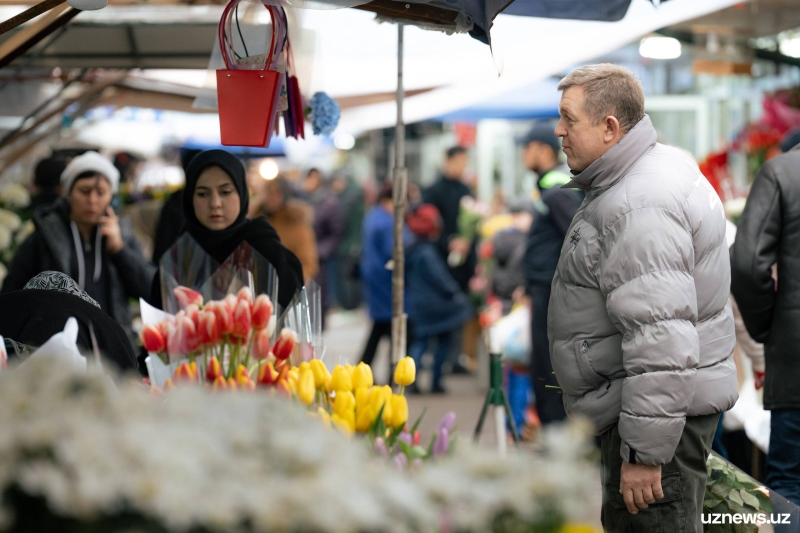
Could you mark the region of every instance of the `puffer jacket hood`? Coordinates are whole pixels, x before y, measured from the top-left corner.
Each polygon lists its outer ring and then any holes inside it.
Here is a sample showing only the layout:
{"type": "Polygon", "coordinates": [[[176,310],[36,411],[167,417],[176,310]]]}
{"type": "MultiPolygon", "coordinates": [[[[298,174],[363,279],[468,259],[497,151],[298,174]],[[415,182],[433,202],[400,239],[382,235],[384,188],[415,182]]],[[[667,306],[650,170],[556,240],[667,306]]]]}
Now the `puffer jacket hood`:
{"type": "Polygon", "coordinates": [[[678,149],[658,144],[650,119],[646,116],[616,144],[564,187],[582,188],[587,194],[566,235],[552,287],[548,319],[551,359],[568,415],[588,417],[599,434],[617,422],[622,440],[621,455],[627,462],[658,465],[671,461],[682,433],[686,417],[712,414],[730,409],[737,399],[736,370],[731,356],[735,345],[733,317],[729,303],[730,267],[725,232],[725,218],[720,200],[694,163],[678,149]]]}

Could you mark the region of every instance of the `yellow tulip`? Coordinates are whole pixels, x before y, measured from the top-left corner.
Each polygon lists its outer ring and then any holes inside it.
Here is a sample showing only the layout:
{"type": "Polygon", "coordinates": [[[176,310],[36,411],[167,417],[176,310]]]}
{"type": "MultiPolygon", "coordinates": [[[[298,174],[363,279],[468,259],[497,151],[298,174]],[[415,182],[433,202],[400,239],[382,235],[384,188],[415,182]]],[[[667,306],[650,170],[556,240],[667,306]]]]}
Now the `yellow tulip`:
{"type": "Polygon", "coordinates": [[[310,363],[311,370],[313,371],[315,380],[315,387],[318,388],[323,387],[331,380],[331,375],[326,366],[321,360],[317,359],[313,359],[310,363]]]}
{"type": "Polygon", "coordinates": [[[372,410],[368,407],[361,409],[357,409],[355,421],[355,428],[357,432],[363,433],[367,432],[372,425],[374,421],[374,416],[372,410]]]}
{"type": "Polygon", "coordinates": [[[291,382],[295,382],[295,384],[299,377],[299,369],[296,367],[291,367],[289,371],[287,377],[287,379],[291,382]]]}
{"type": "Polygon", "coordinates": [[[600,530],[590,525],[585,524],[571,523],[567,523],[562,526],[557,533],[601,533],[600,530]]]}
{"type": "Polygon", "coordinates": [[[331,427],[331,417],[327,411],[321,407],[319,407],[317,411],[317,413],[320,418],[325,426],[329,428],[331,427]]]}
{"type": "Polygon", "coordinates": [[[386,417],[384,413],[384,420],[389,427],[396,428],[403,426],[408,421],[408,404],[405,396],[399,395],[393,395],[388,405],[391,406],[389,418],[389,421],[386,420],[386,417]]]}
{"type": "Polygon", "coordinates": [[[337,365],[334,369],[330,385],[332,390],[337,392],[342,391],[352,391],[353,387],[350,372],[344,367],[337,365]]]}
{"type": "Polygon", "coordinates": [[[415,379],[416,369],[414,360],[408,356],[399,361],[396,367],[394,375],[395,383],[401,386],[408,386],[414,383],[415,379]]]}
{"type": "Polygon", "coordinates": [[[373,385],[374,381],[372,370],[370,366],[362,362],[354,368],[352,378],[352,384],[355,389],[362,388],[368,388],[373,385]]]}
{"type": "Polygon", "coordinates": [[[309,362],[305,362],[305,361],[301,363],[298,368],[299,369],[299,373],[302,374],[304,370],[310,369],[310,365],[309,362]]]}
{"type": "Polygon", "coordinates": [[[355,430],[355,424],[352,417],[345,418],[335,413],[331,416],[331,421],[334,427],[347,436],[351,436],[355,430]]]}
{"type": "Polygon", "coordinates": [[[348,364],[345,365],[345,369],[349,374],[352,380],[355,368],[355,367],[348,363],[348,364]]]}
{"type": "Polygon", "coordinates": [[[370,390],[366,388],[356,388],[355,393],[356,409],[359,410],[369,407],[369,402],[370,390]]]}
{"type": "Polygon", "coordinates": [[[297,390],[297,397],[304,406],[309,406],[314,402],[316,390],[315,389],[315,384],[314,375],[310,368],[307,368],[301,372],[299,380],[296,386],[297,390]]]}
{"type": "Polygon", "coordinates": [[[352,392],[348,391],[338,391],[333,405],[334,412],[343,418],[348,416],[354,418],[356,401],[352,392]]]}

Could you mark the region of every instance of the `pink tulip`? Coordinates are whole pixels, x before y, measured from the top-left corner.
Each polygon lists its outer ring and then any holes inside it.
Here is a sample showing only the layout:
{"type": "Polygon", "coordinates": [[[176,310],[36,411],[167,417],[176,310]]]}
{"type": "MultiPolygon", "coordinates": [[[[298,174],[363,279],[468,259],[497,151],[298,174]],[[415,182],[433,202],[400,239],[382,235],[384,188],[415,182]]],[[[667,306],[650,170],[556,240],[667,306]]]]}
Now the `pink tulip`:
{"type": "Polygon", "coordinates": [[[273,305],[269,297],[265,294],[261,294],[256,298],[252,308],[252,324],[254,329],[259,330],[263,330],[268,325],[273,313],[273,305]]]}
{"type": "Polygon", "coordinates": [[[233,330],[233,314],[223,302],[213,301],[207,304],[205,310],[211,312],[215,315],[217,327],[220,335],[225,335],[231,333],[233,330]]]}
{"type": "Polygon", "coordinates": [[[200,312],[199,306],[195,304],[191,304],[185,307],[185,311],[187,316],[197,325],[198,323],[198,316],[200,312]]]}
{"type": "Polygon", "coordinates": [[[207,344],[216,345],[221,339],[221,335],[217,323],[216,314],[212,311],[205,310],[199,313],[197,324],[198,324],[197,330],[201,344],[207,344]]]}
{"type": "Polygon", "coordinates": [[[261,329],[256,332],[254,338],[252,354],[256,360],[263,360],[269,357],[270,351],[270,337],[265,329],[261,329]]]}
{"type": "Polygon", "coordinates": [[[245,300],[238,300],[234,313],[234,325],[232,335],[246,339],[249,335],[252,323],[251,311],[251,307],[249,302],[245,300]]]}
{"type": "Polygon", "coordinates": [[[246,287],[242,287],[238,293],[237,298],[239,300],[245,300],[252,305],[253,301],[253,294],[250,288],[245,286],[246,287]]]}
{"type": "Polygon", "coordinates": [[[155,353],[162,353],[166,348],[166,339],[162,332],[160,325],[153,325],[151,324],[143,326],[140,335],[141,340],[144,347],[148,352],[155,353]]]}
{"type": "Polygon", "coordinates": [[[168,346],[168,350],[171,355],[186,355],[197,350],[199,343],[199,339],[194,322],[182,311],[177,314],[175,323],[170,325],[169,333],[167,341],[168,346]]]}
{"type": "Polygon", "coordinates": [[[236,295],[228,294],[221,302],[229,309],[232,314],[234,313],[238,303],[238,299],[236,295]]]}
{"type": "Polygon", "coordinates": [[[295,345],[297,341],[297,337],[295,332],[288,328],[284,328],[281,332],[277,340],[273,349],[273,352],[276,358],[280,360],[284,360],[288,359],[294,350],[295,345]]]}
{"type": "Polygon", "coordinates": [[[182,307],[186,307],[192,304],[201,305],[203,304],[203,298],[200,293],[186,287],[181,286],[176,288],[173,292],[182,307]]]}

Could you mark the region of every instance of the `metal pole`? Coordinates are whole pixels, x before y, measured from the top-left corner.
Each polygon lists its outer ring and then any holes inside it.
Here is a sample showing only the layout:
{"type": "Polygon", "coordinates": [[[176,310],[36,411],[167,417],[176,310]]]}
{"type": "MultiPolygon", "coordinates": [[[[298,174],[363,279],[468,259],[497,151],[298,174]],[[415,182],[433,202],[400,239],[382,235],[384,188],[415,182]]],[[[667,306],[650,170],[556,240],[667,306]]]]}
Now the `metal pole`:
{"type": "Polygon", "coordinates": [[[403,24],[398,24],[398,32],[397,105],[397,122],[395,136],[395,165],[393,175],[394,231],[393,269],[392,276],[393,313],[392,328],[392,363],[395,364],[406,355],[407,351],[406,341],[407,317],[404,311],[404,252],[403,233],[407,199],[407,185],[408,175],[405,166],[405,129],[403,119],[403,102],[404,98],[403,77],[403,24]]]}

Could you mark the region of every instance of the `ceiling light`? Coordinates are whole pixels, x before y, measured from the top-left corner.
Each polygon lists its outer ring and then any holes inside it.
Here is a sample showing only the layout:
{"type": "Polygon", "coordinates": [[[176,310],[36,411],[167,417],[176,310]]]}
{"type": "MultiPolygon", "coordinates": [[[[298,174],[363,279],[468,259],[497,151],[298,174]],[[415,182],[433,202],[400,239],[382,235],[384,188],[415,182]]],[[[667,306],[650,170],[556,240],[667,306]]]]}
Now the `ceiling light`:
{"type": "Polygon", "coordinates": [[[352,149],[355,145],[355,139],[352,135],[348,134],[337,134],[334,139],[334,146],[341,150],[348,150],[352,149]]]}
{"type": "Polygon", "coordinates": [[[779,48],[780,52],[784,55],[796,58],[800,58],[800,37],[794,37],[780,41],[779,48]]]}
{"type": "Polygon", "coordinates": [[[639,50],[641,56],[646,58],[659,59],[674,59],[680,57],[681,53],[681,43],[676,39],[671,37],[657,36],[652,36],[641,39],[639,50]]]}
{"type": "Polygon", "coordinates": [[[265,159],[261,164],[259,168],[259,172],[263,179],[268,180],[272,180],[278,177],[279,172],[279,168],[276,162],[272,159],[265,159]]]}

